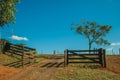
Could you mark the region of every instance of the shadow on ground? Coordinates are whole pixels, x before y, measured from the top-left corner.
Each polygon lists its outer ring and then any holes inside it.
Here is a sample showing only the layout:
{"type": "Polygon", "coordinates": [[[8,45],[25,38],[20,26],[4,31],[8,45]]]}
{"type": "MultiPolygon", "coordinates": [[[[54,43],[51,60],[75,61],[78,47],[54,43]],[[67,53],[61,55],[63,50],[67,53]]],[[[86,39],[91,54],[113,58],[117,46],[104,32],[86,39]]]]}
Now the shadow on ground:
{"type": "MultiPolygon", "coordinates": [[[[22,62],[22,60],[17,61],[6,64],[3,65],[5,66],[17,68],[23,67],[22,62]]],[[[25,65],[23,66],[29,65],[31,63],[27,62],[23,64],[25,65]]]]}
{"type": "Polygon", "coordinates": [[[49,62],[47,63],[42,65],[41,67],[50,68],[56,68],[63,67],[64,66],[64,62],[49,62]]]}

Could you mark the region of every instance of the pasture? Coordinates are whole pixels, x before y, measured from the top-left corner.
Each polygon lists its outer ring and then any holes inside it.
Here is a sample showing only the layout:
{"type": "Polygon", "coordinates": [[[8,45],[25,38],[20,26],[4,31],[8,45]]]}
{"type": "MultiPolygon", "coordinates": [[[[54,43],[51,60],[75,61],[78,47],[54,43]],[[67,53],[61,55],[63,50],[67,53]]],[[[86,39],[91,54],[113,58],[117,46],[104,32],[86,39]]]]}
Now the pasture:
{"type": "Polygon", "coordinates": [[[66,67],[64,67],[64,63],[63,55],[61,55],[55,56],[59,58],[56,58],[52,55],[41,55],[37,54],[36,61],[38,62],[34,64],[26,67],[21,68],[17,68],[4,66],[3,65],[13,61],[15,59],[7,55],[1,54],[0,55],[0,80],[32,80],[120,80],[120,67],[119,69],[120,63],[120,55],[109,55],[106,57],[107,67],[105,68],[99,67],[95,65],[79,64],[71,64],[66,67]]]}

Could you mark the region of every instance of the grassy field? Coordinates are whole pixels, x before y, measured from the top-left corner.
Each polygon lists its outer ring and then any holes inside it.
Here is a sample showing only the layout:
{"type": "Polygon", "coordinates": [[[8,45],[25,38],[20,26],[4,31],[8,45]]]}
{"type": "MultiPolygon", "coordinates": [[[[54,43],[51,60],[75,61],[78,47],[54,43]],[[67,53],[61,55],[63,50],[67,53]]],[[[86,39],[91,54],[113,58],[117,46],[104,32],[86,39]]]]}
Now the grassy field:
{"type": "Polygon", "coordinates": [[[0,54],[0,65],[3,65],[11,63],[17,61],[17,59],[4,54],[0,54]]]}
{"type": "Polygon", "coordinates": [[[53,78],[53,80],[120,80],[120,75],[113,73],[109,71],[96,69],[92,69],[86,68],[87,69],[83,68],[69,67],[67,68],[61,69],[57,71],[57,74],[56,72],[53,78]]]}
{"type": "Polygon", "coordinates": [[[49,69],[44,68],[36,67],[32,72],[28,73],[25,75],[19,78],[18,80],[120,80],[120,75],[112,72],[110,71],[97,69],[83,68],[74,67],[58,68],[53,68],[55,69],[51,68],[47,68],[49,69]]]}
{"type": "Polygon", "coordinates": [[[17,69],[12,67],[2,66],[16,61],[17,61],[17,59],[4,54],[0,54],[0,80],[5,80],[14,75],[17,73],[18,73],[22,70],[21,69],[17,69]]]}
{"type": "MultiPolygon", "coordinates": [[[[17,72],[21,71],[21,74],[24,76],[20,76],[18,75],[17,74],[17,78],[14,80],[116,80],[120,80],[120,56],[111,55],[110,57],[110,55],[106,57],[107,63],[107,68],[99,68],[95,65],[76,65],[72,64],[67,67],[57,67],[59,68],[53,67],[49,68],[43,67],[40,66],[44,63],[45,64],[50,63],[48,62],[54,60],[55,62],[60,60],[53,59],[54,56],[52,55],[37,55],[37,61],[38,63],[34,64],[36,65],[32,67],[32,69],[28,67],[28,69],[29,70],[25,72],[27,73],[24,73],[25,70],[27,70],[26,68],[26,67],[22,69],[22,70],[18,68],[18,69],[9,68],[5,66],[5,67],[1,65],[5,64],[15,61],[16,59],[6,55],[2,54],[0,54],[0,65],[2,66],[0,70],[2,70],[2,73],[4,73],[4,74],[0,74],[1,77],[0,80],[6,79],[2,76],[4,75],[4,76],[6,75],[7,78],[11,76],[7,76],[8,74],[11,75],[12,78],[16,73],[17,72]],[[5,72],[8,68],[10,71],[11,72],[5,72]],[[13,69],[15,74],[12,75],[12,73],[13,69]],[[46,61],[44,62],[42,63],[42,61],[46,61]],[[19,76],[19,78],[19,79],[18,78],[18,76],[19,76]]],[[[63,55],[59,55],[60,58],[64,56],[63,55]]]]}
{"type": "Polygon", "coordinates": [[[116,73],[120,74],[120,55],[108,55],[106,58],[107,65],[107,69],[116,73]]]}

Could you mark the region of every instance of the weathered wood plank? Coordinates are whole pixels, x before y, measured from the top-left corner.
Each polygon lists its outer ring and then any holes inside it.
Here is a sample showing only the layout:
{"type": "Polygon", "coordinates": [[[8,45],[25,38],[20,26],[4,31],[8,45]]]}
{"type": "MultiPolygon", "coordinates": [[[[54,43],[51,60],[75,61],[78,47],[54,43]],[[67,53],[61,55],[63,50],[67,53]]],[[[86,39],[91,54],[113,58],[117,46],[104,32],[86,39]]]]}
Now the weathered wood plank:
{"type": "Polygon", "coordinates": [[[93,61],[95,62],[91,61],[91,62],[89,60],[89,62],[77,61],[71,61],[68,63],[88,63],[86,64],[90,63],[98,63],[99,65],[99,61],[93,61]]]}
{"type": "Polygon", "coordinates": [[[68,50],[68,52],[97,52],[99,50],[68,50]]]}
{"type": "Polygon", "coordinates": [[[68,56],[74,56],[72,55],[83,56],[98,56],[98,54],[68,54],[68,56]]]}
{"type": "Polygon", "coordinates": [[[101,47],[101,49],[95,50],[67,50],[67,56],[65,51],[65,62],[68,62],[68,64],[71,63],[96,63],[101,64],[102,67],[106,67],[106,63],[105,54],[105,49],[104,51],[101,47]],[[93,54],[88,54],[91,53],[93,54]]]}
{"type": "Polygon", "coordinates": [[[91,59],[89,60],[94,59],[92,60],[97,59],[99,60],[99,58],[67,58],[70,60],[82,60],[91,59]]]}

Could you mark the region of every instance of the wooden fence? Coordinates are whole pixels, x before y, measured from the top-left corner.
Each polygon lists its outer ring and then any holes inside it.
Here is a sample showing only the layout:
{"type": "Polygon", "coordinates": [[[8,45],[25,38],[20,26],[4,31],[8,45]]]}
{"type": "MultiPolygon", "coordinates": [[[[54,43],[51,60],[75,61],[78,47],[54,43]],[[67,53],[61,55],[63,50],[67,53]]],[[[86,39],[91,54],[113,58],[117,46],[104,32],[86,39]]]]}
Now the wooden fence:
{"type": "Polygon", "coordinates": [[[36,59],[36,49],[31,48],[21,45],[19,45],[15,44],[17,45],[10,43],[6,43],[6,44],[3,50],[4,52],[4,54],[8,54],[13,57],[17,57],[15,58],[19,59],[21,64],[19,65],[24,66],[26,64],[28,64],[35,63],[36,59]]]}
{"type": "Polygon", "coordinates": [[[64,66],[68,65],[70,63],[97,63],[101,65],[102,67],[106,67],[106,60],[105,53],[105,49],[99,48],[101,49],[95,50],[65,50],[64,53],[64,66]]]}

